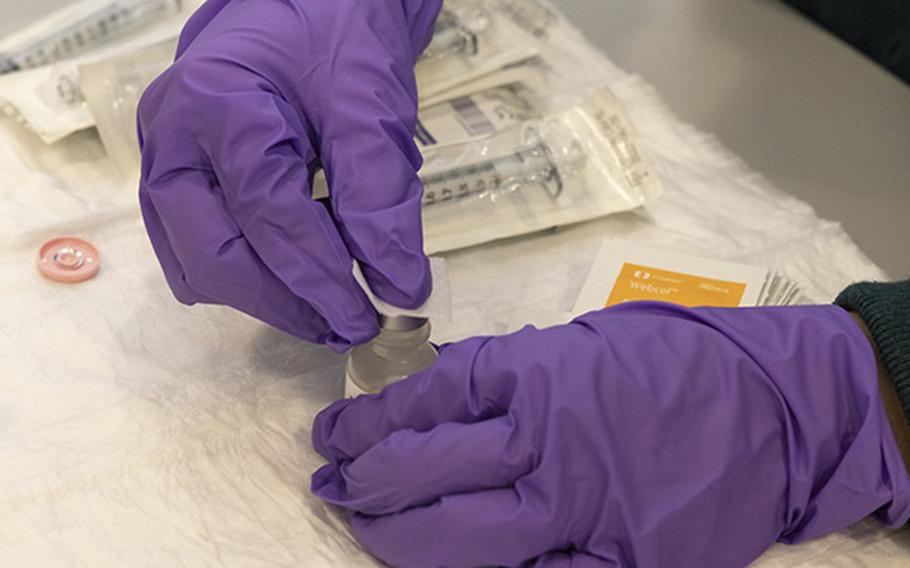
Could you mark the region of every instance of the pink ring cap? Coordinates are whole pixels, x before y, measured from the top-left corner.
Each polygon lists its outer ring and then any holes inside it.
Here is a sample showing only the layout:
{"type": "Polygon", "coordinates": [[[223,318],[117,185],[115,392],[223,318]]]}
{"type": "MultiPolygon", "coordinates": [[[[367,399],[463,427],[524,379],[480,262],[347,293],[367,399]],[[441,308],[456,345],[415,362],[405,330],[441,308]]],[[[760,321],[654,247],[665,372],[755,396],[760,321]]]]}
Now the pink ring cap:
{"type": "Polygon", "coordinates": [[[67,283],[78,283],[91,279],[98,273],[101,263],[100,255],[94,245],[84,240],[74,237],[59,237],[46,242],[39,250],[38,268],[45,277],[58,282],[67,283]]]}

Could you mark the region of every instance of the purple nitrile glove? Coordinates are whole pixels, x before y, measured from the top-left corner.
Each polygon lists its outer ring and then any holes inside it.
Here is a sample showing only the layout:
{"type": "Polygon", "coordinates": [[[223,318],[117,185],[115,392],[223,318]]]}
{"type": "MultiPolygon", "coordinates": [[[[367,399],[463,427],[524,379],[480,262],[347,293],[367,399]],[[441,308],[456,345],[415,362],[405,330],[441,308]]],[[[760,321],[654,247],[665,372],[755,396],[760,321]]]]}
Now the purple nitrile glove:
{"type": "Polygon", "coordinates": [[[378,317],[352,275],[352,258],[359,260],[371,288],[384,300],[406,308],[421,306],[429,295],[432,281],[423,248],[420,206],[422,187],[416,173],[422,161],[413,139],[418,105],[414,63],[431,38],[440,0],[208,0],[190,20],[182,34],[175,63],[143,94],[138,113],[142,159],[140,203],[151,240],[172,290],[181,302],[227,304],[308,341],[328,344],[341,351],[378,334],[378,317]],[[332,189],[331,211],[311,198],[311,177],[321,165],[332,189]]]}
{"type": "Polygon", "coordinates": [[[355,511],[353,532],[367,550],[396,567],[505,565],[582,566],[745,566],[776,541],[797,542],[840,529],[878,510],[889,525],[902,524],[910,515],[910,483],[878,393],[875,352],[848,313],[836,307],[729,309],[687,309],[666,304],[637,303],[589,314],[568,325],[544,330],[526,329],[510,336],[472,339],[443,348],[436,365],[377,394],[337,403],[318,416],[313,433],[315,448],[332,463],[313,475],[313,492],[327,501],[355,511]]]}

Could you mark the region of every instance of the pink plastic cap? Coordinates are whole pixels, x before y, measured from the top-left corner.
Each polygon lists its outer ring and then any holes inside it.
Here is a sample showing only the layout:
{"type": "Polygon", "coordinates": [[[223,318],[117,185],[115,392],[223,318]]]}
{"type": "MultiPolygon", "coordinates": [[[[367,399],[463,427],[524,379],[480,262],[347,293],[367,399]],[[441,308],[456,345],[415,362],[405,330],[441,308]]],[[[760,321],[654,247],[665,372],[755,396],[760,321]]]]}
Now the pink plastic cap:
{"type": "Polygon", "coordinates": [[[52,280],[64,283],[78,283],[91,279],[98,273],[101,263],[100,255],[94,245],[84,240],[73,237],[59,237],[46,242],[39,251],[38,268],[43,275],[52,280]]]}

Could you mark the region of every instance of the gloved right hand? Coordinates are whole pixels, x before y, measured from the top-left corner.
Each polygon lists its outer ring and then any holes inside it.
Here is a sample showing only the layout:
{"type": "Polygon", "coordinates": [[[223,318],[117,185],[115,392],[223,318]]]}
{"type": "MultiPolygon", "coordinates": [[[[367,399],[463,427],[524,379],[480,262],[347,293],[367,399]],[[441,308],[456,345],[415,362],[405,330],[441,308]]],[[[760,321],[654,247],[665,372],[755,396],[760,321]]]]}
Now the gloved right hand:
{"type": "Polygon", "coordinates": [[[209,0],[189,21],[180,39],[176,62],[146,90],[137,112],[142,156],[140,203],[150,238],[172,291],[184,303],[218,303],[232,306],[296,336],[343,350],[378,334],[378,320],[372,306],[352,276],[352,260],[357,258],[373,291],[385,301],[407,308],[421,306],[431,291],[429,265],[423,251],[420,204],[422,187],[416,173],[422,161],[413,139],[418,105],[413,65],[429,41],[442,0],[209,0]],[[310,182],[318,167],[324,167],[332,192],[330,209],[311,198],[310,182]]]}

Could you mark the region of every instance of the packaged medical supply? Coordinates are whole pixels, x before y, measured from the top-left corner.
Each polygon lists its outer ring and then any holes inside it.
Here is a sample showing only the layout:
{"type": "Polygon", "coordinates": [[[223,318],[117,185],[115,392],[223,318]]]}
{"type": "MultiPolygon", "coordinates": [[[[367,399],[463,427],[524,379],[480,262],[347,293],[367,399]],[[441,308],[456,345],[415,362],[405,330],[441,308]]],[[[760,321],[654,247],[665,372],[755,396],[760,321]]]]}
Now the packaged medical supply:
{"type": "Polygon", "coordinates": [[[604,242],[574,309],[576,315],[632,301],[652,300],[673,303],[689,307],[742,307],[791,305],[800,298],[800,290],[797,284],[779,273],[762,267],[698,257],[651,245],[627,241],[612,240],[604,242]]]}
{"type": "Polygon", "coordinates": [[[662,185],[653,163],[638,139],[638,135],[625,114],[622,106],[607,88],[601,87],[588,94],[580,103],[568,109],[465,144],[428,148],[424,153],[425,164],[420,173],[424,188],[425,247],[431,253],[455,249],[595,218],[649,204],[662,194],[662,185]]]}
{"type": "Polygon", "coordinates": [[[422,55],[423,59],[436,59],[449,56],[472,57],[478,55],[481,39],[481,35],[488,31],[492,23],[490,14],[481,2],[462,0],[445,6],[437,17],[433,39],[422,55]]]}
{"type": "Polygon", "coordinates": [[[170,65],[176,51],[176,40],[169,40],[139,51],[80,67],[81,87],[105,147],[119,172],[126,177],[137,175],[139,162],[138,141],[136,130],[136,112],[141,95],[149,84],[170,65]]]}
{"type": "Polygon", "coordinates": [[[132,31],[178,13],[181,8],[181,0],[83,0],[65,7],[0,41],[0,74],[42,66],[75,57],[96,47],[112,41],[132,31]]]}
{"type": "MultiPolygon", "coordinates": [[[[176,9],[163,12],[160,18],[151,19],[143,25],[126,28],[102,41],[94,42],[84,50],[69,52],[68,57],[49,64],[0,75],[0,110],[12,117],[39,136],[44,143],[51,144],[77,131],[95,126],[95,119],[85,99],[81,86],[80,65],[101,61],[155,45],[168,40],[175,41],[186,19],[200,0],[182,0],[169,2],[176,9]]],[[[109,6],[121,3],[109,2],[94,2],[90,4],[109,6]]],[[[137,0],[129,5],[139,8],[137,0]]]]}
{"type": "Polygon", "coordinates": [[[494,86],[478,92],[462,95],[421,110],[415,138],[422,149],[432,146],[462,143],[501,131],[521,123],[542,117],[544,110],[543,103],[536,92],[524,82],[516,81],[494,86]]]}
{"type": "Polygon", "coordinates": [[[500,9],[507,13],[517,25],[537,38],[546,39],[552,29],[559,21],[559,15],[548,6],[538,0],[494,0],[494,4],[500,9]]]}
{"type": "Polygon", "coordinates": [[[420,94],[420,106],[422,110],[462,96],[477,94],[486,90],[507,84],[520,83],[541,92],[548,91],[553,84],[550,80],[549,70],[539,57],[534,57],[484,76],[464,81],[441,93],[431,96],[420,94]]]}
{"type": "Polygon", "coordinates": [[[502,156],[483,161],[472,161],[466,165],[445,170],[439,173],[422,175],[424,190],[423,203],[425,207],[467,197],[494,198],[503,192],[516,191],[524,187],[539,186],[555,200],[561,195],[567,179],[578,174],[585,166],[586,156],[580,140],[557,123],[528,123],[525,129],[525,144],[502,156]]]}
{"type": "Polygon", "coordinates": [[[576,104],[581,94],[597,88],[602,82],[583,81],[579,82],[565,76],[569,71],[558,72],[541,57],[535,57],[487,75],[460,84],[438,95],[421,98],[416,138],[422,149],[432,146],[443,146],[475,140],[501,131],[523,122],[539,119],[548,114],[576,104]]]}
{"type": "Polygon", "coordinates": [[[43,142],[50,144],[58,141],[71,133],[91,127],[95,122],[78,86],[79,79],[75,64],[71,62],[62,62],[54,64],[0,76],[0,110],[40,137],[43,142]]]}
{"type": "Polygon", "coordinates": [[[437,96],[461,84],[498,71],[538,55],[539,51],[534,37],[523,30],[500,10],[491,10],[487,3],[467,0],[449,0],[445,5],[441,20],[437,27],[438,34],[429,47],[427,53],[417,64],[415,70],[422,99],[437,96]]]}
{"type": "Polygon", "coordinates": [[[545,115],[576,104],[580,96],[601,86],[604,81],[593,81],[587,78],[577,79],[573,72],[578,66],[573,62],[551,65],[542,57],[535,57],[487,75],[460,84],[436,96],[422,98],[418,119],[417,141],[423,147],[464,142],[501,131],[519,123],[541,118],[545,115]]]}

